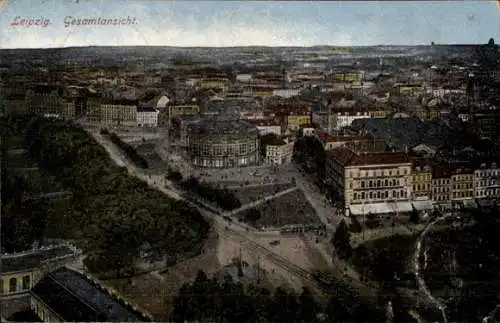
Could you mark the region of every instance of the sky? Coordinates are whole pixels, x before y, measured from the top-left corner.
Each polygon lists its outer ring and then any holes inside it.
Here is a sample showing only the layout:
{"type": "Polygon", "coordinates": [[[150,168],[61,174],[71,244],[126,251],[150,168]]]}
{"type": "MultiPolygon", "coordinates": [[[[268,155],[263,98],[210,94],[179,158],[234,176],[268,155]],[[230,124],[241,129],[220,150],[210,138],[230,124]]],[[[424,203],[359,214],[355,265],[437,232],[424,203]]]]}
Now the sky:
{"type": "Polygon", "coordinates": [[[0,48],[36,48],[82,46],[128,46],[132,45],[179,46],[185,47],[196,46],[306,46],[321,45],[344,46],[388,45],[453,44],[471,44],[486,43],[491,36],[500,44],[500,6],[494,1],[483,0],[469,1],[410,1],[406,2],[380,1],[309,1],[195,1],[139,0],[0,0],[0,48]],[[114,19],[123,24],[103,24],[107,23],[114,19]],[[81,21],[78,25],[78,19],[93,19],[97,20],[81,21]]]}

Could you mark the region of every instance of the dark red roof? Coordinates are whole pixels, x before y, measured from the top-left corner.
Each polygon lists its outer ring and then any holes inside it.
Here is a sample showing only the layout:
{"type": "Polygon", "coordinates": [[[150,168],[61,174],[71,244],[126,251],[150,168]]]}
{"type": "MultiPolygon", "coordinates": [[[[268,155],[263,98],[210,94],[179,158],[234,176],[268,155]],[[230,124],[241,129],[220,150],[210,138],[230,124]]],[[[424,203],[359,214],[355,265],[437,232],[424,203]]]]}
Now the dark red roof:
{"type": "Polygon", "coordinates": [[[409,163],[410,161],[407,154],[399,152],[368,153],[362,153],[358,154],[350,149],[343,147],[331,150],[330,156],[336,159],[340,164],[344,166],[367,165],[379,165],[394,164],[409,163]]]}

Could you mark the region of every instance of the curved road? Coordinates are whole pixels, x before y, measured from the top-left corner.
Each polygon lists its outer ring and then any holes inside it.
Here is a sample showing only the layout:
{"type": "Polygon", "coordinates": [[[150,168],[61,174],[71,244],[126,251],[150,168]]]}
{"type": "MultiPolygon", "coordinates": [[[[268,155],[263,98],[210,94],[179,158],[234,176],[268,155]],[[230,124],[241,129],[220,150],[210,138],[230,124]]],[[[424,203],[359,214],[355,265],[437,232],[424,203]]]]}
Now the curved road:
{"type": "MultiPolygon", "coordinates": [[[[326,280],[318,279],[309,271],[297,265],[264,246],[252,240],[248,235],[243,227],[235,229],[234,224],[224,221],[220,215],[205,207],[202,208],[198,205],[185,198],[182,193],[176,191],[165,187],[166,181],[158,175],[149,175],[138,169],[124,156],[122,152],[109,141],[97,132],[93,131],[88,131],[100,145],[104,147],[110,156],[118,165],[126,167],[131,174],[141,179],[164,193],[177,200],[182,200],[197,208],[204,216],[213,220],[215,231],[221,235],[233,239],[245,246],[251,251],[262,255],[279,267],[284,269],[291,274],[311,283],[315,288],[324,293],[330,294],[335,293],[339,297],[347,301],[344,303],[354,304],[358,303],[362,300],[353,293],[350,284],[347,283],[340,279],[330,279],[326,280]]],[[[362,294],[368,296],[373,293],[373,289],[369,286],[365,285],[360,286],[358,282],[350,282],[355,283],[353,287],[362,294]]],[[[338,276],[343,277],[344,273],[338,268],[338,276]]]]}
{"type": "Polygon", "coordinates": [[[414,255],[413,260],[413,267],[415,276],[420,290],[422,290],[430,302],[435,304],[442,314],[444,323],[448,323],[447,317],[445,311],[445,305],[444,305],[432,295],[420,273],[420,268],[419,259],[422,252],[421,250],[423,242],[424,237],[433,226],[438,222],[451,217],[455,216],[452,212],[445,215],[437,218],[433,221],[427,225],[420,235],[417,241],[414,255]]]}

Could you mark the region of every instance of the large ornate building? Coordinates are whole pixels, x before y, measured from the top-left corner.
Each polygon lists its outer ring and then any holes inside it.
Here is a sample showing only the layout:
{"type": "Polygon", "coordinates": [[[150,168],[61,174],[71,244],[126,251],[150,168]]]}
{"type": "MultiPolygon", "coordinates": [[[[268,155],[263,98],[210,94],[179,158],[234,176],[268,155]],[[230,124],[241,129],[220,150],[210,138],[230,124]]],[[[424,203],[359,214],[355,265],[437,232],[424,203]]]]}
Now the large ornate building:
{"type": "Polygon", "coordinates": [[[223,168],[240,167],[254,165],[259,163],[259,136],[258,129],[253,125],[243,120],[235,118],[216,116],[211,117],[206,117],[189,126],[188,135],[188,151],[193,165],[199,167],[208,167],[223,168]]]}
{"type": "Polygon", "coordinates": [[[499,166],[496,162],[489,163],[480,163],[479,168],[474,171],[474,197],[478,199],[485,198],[495,198],[495,199],[500,197],[500,170],[499,166]]]}
{"type": "Polygon", "coordinates": [[[414,210],[411,204],[412,188],[411,162],[406,154],[397,152],[393,153],[359,153],[345,147],[341,147],[328,152],[326,164],[326,184],[339,194],[340,199],[344,202],[345,213],[355,215],[368,214],[405,213],[414,210]]]}

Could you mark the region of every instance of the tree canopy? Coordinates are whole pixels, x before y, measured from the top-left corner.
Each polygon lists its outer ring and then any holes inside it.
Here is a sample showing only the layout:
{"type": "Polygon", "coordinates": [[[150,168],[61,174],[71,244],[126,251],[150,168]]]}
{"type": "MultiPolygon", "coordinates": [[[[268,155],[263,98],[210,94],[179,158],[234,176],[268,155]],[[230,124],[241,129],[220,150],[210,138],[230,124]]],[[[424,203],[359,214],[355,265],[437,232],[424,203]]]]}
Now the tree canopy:
{"type": "Polygon", "coordinates": [[[349,311],[343,298],[334,293],[328,297],[327,304],[319,303],[310,290],[304,287],[300,293],[291,292],[284,288],[278,286],[273,292],[266,288],[252,284],[244,285],[240,282],[235,282],[229,275],[220,280],[213,278],[208,278],[204,272],[200,271],[193,282],[184,284],[175,298],[170,321],[177,322],[252,322],[258,323],[263,322],[298,322],[302,323],[325,322],[381,322],[383,317],[374,309],[361,305],[354,311],[349,311]]]}
{"type": "Polygon", "coordinates": [[[194,282],[184,284],[179,293],[174,300],[174,307],[172,313],[172,321],[177,322],[193,321],[204,322],[304,322],[317,322],[316,316],[322,309],[309,290],[304,289],[300,295],[289,292],[282,288],[277,288],[273,295],[267,288],[251,284],[245,287],[242,283],[233,281],[231,276],[226,276],[221,282],[215,278],[208,278],[204,272],[200,271],[194,282]]]}
{"type": "Polygon", "coordinates": [[[352,253],[352,248],[350,244],[351,234],[345,220],[342,220],[337,228],[333,237],[332,242],[336,250],[336,254],[343,259],[347,259],[351,257],[352,253]]]}
{"type": "MultiPolygon", "coordinates": [[[[48,218],[47,226],[59,225],[59,229],[54,238],[62,238],[79,239],[86,242],[86,251],[100,259],[101,270],[109,270],[122,267],[124,263],[131,264],[138,255],[138,248],[146,241],[164,254],[179,255],[195,251],[200,248],[209,228],[208,224],[197,211],[183,202],[172,200],[159,191],[151,188],[144,182],[129,175],[124,168],[115,165],[104,150],[81,128],[71,123],[35,117],[30,120],[25,120],[25,146],[29,154],[43,170],[52,175],[68,190],[72,191],[71,206],[66,212],[57,213],[48,218]]],[[[35,226],[34,218],[25,215],[22,220],[35,226]]],[[[23,210],[17,207],[16,212],[23,215],[23,210]]],[[[4,222],[2,228],[13,224],[9,222],[4,222]]]]}
{"type": "Polygon", "coordinates": [[[225,188],[220,188],[214,187],[214,185],[210,183],[200,181],[192,176],[179,184],[185,190],[189,191],[198,196],[206,200],[215,204],[222,209],[227,211],[236,209],[241,207],[241,203],[235,196],[231,191],[225,188]]]}

